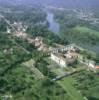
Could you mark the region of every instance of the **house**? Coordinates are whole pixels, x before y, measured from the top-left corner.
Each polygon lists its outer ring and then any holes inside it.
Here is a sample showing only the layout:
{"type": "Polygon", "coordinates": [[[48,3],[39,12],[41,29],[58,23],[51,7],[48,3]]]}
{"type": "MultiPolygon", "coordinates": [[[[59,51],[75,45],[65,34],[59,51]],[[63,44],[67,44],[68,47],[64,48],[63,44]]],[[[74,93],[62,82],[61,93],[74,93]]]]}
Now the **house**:
{"type": "Polygon", "coordinates": [[[41,37],[36,37],[35,40],[35,47],[39,48],[43,43],[43,38],[41,37]]]}
{"type": "Polygon", "coordinates": [[[74,63],[75,59],[70,58],[70,59],[65,57],[63,54],[59,53],[51,53],[51,59],[61,66],[62,68],[63,66],[63,68],[68,66],[70,64],[74,63]]]}
{"type": "Polygon", "coordinates": [[[96,64],[95,61],[86,59],[83,61],[81,62],[86,65],[90,68],[95,68],[96,64]]]}
{"type": "Polygon", "coordinates": [[[8,49],[4,49],[3,52],[6,54],[13,54],[13,48],[6,48],[8,49]]]}
{"type": "Polygon", "coordinates": [[[7,32],[8,34],[11,33],[11,29],[7,27],[7,32]]]}
{"type": "Polygon", "coordinates": [[[91,69],[98,68],[99,68],[99,67],[96,67],[96,62],[92,60],[88,59],[79,53],[79,51],[83,51],[84,49],[74,44],[72,44],[70,45],[66,46],[68,47],[53,50],[51,53],[51,59],[61,66],[62,67],[66,67],[66,66],[74,64],[76,61],[80,61],[78,62],[84,64],[87,66],[91,69]]]}
{"type": "Polygon", "coordinates": [[[98,65],[94,67],[97,69],[99,69],[99,65],[98,65]]]}
{"type": "Polygon", "coordinates": [[[59,55],[52,53],[51,54],[51,59],[63,67],[67,66],[67,64],[65,60],[66,59],[64,59],[59,55]]]}
{"type": "Polygon", "coordinates": [[[80,54],[77,53],[73,51],[67,51],[67,53],[63,55],[67,58],[75,58],[76,59],[80,57],[80,54]]]}
{"type": "Polygon", "coordinates": [[[90,68],[95,68],[95,61],[89,60],[88,65],[90,68]]]}

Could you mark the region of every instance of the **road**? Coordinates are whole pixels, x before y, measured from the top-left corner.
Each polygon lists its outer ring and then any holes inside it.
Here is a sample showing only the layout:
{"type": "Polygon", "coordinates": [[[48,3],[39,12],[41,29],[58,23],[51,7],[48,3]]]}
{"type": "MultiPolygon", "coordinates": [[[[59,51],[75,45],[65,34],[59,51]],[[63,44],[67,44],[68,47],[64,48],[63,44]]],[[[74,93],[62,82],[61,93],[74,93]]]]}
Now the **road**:
{"type": "Polygon", "coordinates": [[[6,19],[3,15],[0,14],[0,18],[4,19],[5,23],[6,22],[16,33],[17,31],[11,23],[10,25],[10,21],[6,19]]]}
{"type": "Polygon", "coordinates": [[[57,81],[65,77],[67,77],[73,74],[83,71],[85,69],[80,69],[76,70],[72,72],[68,72],[60,76],[58,76],[52,79],[52,81],[57,81]]]}

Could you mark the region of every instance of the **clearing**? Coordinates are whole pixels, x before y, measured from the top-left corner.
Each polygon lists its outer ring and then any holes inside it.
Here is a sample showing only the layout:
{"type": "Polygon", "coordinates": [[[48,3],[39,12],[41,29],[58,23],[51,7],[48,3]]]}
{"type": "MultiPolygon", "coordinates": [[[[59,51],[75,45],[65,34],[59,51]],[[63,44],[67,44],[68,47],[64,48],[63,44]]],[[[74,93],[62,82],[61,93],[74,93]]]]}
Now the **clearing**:
{"type": "Polygon", "coordinates": [[[66,90],[66,91],[71,98],[71,100],[84,100],[84,98],[80,92],[81,91],[79,91],[72,85],[76,82],[75,81],[74,79],[70,77],[65,77],[67,78],[63,78],[62,80],[57,81],[57,83],[61,86],[62,86],[63,89],[66,90]]]}
{"type": "Polygon", "coordinates": [[[28,61],[23,63],[23,65],[29,68],[30,68],[30,69],[33,73],[34,78],[36,79],[40,79],[44,78],[44,76],[38,69],[34,67],[34,61],[35,60],[31,59],[28,61]]]}
{"type": "Polygon", "coordinates": [[[77,26],[73,29],[84,33],[96,34],[95,35],[99,36],[99,32],[90,28],[82,26],[77,26]]]}

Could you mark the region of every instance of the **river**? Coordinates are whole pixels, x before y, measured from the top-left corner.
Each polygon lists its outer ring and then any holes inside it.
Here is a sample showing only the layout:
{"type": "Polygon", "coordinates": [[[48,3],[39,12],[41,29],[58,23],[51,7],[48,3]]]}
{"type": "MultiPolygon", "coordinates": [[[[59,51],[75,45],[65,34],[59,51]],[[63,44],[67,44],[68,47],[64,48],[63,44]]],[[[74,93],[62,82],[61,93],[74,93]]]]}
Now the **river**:
{"type": "Polygon", "coordinates": [[[60,26],[59,23],[56,22],[54,18],[54,14],[51,12],[47,11],[47,18],[46,18],[49,24],[49,30],[50,30],[54,33],[58,35],[60,30],[60,26]]]}

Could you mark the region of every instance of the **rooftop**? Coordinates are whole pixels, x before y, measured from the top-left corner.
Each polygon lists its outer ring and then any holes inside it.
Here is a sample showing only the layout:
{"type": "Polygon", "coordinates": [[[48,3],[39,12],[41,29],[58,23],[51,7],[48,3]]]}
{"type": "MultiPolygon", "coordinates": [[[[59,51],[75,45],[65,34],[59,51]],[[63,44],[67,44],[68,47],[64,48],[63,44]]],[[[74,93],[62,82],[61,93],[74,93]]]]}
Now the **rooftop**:
{"type": "Polygon", "coordinates": [[[96,66],[96,68],[99,68],[99,66],[96,66]]]}
{"type": "Polygon", "coordinates": [[[67,63],[67,62],[71,62],[75,60],[74,58],[67,58],[64,54],[60,53],[54,53],[54,55],[61,59],[67,63]]]}

